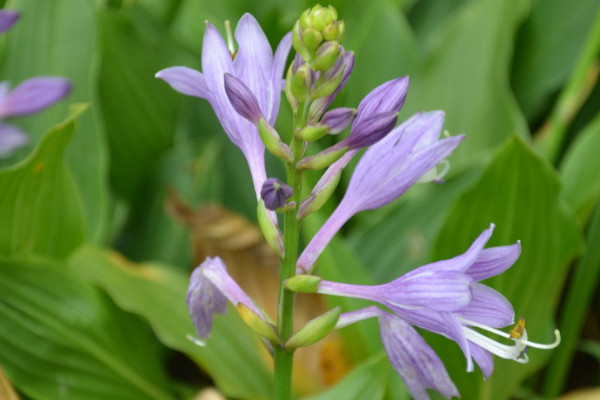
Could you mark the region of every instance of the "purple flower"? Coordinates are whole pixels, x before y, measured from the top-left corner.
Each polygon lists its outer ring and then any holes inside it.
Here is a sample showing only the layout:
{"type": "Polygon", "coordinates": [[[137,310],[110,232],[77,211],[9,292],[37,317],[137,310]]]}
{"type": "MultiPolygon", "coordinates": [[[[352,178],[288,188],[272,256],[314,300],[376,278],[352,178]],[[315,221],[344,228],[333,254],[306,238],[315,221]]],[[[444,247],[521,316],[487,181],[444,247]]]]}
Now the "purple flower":
{"type": "Polygon", "coordinates": [[[214,26],[207,22],[203,41],[202,56],[202,73],[186,67],[171,67],[157,73],[156,77],[164,80],[176,90],[184,94],[206,99],[210,103],[230,140],[242,151],[247,160],[252,176],[257,197],[259,198],[261,189],[266,177],[264,161],[264,146],[254,125],[236,112],[227,95],[224,84],[225,74],[229,74],[239,80],[255,97],[261,112],[272,126],[277,118],[283,82],[282,77],[285,64],[291,45],[291,34],[286,35],[280,43],[274,55],[266,36],[253,16],[246,13],[239,21],[235,34],[239,49],[234,57],[230,53],[224,40],[214,26]]]}
{"type": "Polygon", "coordinates": [[[0,10],[0,33],[4,32],[12,27],[20,17],[20,13],[16,11],[12,10],[8,10],[4,9],[5,10],[0,10]]]}
{"type": "MultiPolygon", "coordinates": [[[[0,119],[30,114],[38,112],[54,104],[66,96],[71,91],[71,85],[67,79],[56,77],[36,77],[27,80],[11,91],[7,82],[0,83],[0,119]]],[[[5,156],[15,149],[24,145],[28,142],[27,135],[18,128],[8,124],[0,123],[0,156],[5,156]]]]}
{"type": "MultiPolygon", "coordinates": [[[[327,244],[345,222],[358,212],[377,208],[389,203],[399,197],[413,184],[450,154],[463,138],[463,135],[438,140],[443,125],[444,113],[434,112],[417,114],[395,129],[384,138],[370,147],[360,160],[352,176],[344,197],[336,209],[303,251],[298,261],[299,270],[306,272],[310,270],[327,244]]],[[[353,154],[347,153],[330,167],[313,191],[319,191],[336,178],[353,154]]]]}
{"type": "Polygon", "coordinates": [[[261,192],[261,197],[265,203],[265,207],[270,210],[275,210],[285,205],[288,198],[290,198],[293,194],[293,189],[286,184],[275,178],[269,178],[264,182],[261,192]]]}
{"type": "MultiPolygon", "coordinates": [[[[209,257],[199,266],[193,272],[190,279],[190,283],[187,294],[187,306],[191,317],[196,329],[197,336],[201,339],[205,339],[209,337],[212,327],[213,317],[214,313],[225,313],[228,299],[235,306],[241,303],[257,315],[266,320],[264,315],[247,295],[237,284],[226,271],[225,265],[219,257],[213,258],[209,257]]],[[[204,342],[195,340],[197,343],[202,344],[204,342]]]]}
{"type": "MultiPolygon", "coordinates": [[[[375,286],[367,286],[344,284],[326,281],[321,281],[317,289],[318,293],[372,300],[385,306],[408,323],[442,335],[456,342],[462,350],[467,360],[467,371],[473,371],[473,357],[487,378],[491,375],[493,368],[492,354],[522,362],[528,361],[525,351],[527,347],[550,348],[557,346],[560,339],[558,332],[556,342],[549,345],[542,345],[528,341],[524,327],[522,334],[512,335],[495,329],[512,324],[514,320],[514,311],[512,305],[499,293],[478,281],[500,274],[511,267],[520,255],[520,242],[513,245],[483,249],[495,228],[492,224],[473,243],[465,253],[454,258],[436,262],[418,268],[389,283],[375,286]],[[515,340],[516,346],[502,345],[476,331],[473,326],[515,340]]],[[[389,338],[392,333],[389,328],[400,324],[386,320],[382,328],[383,341],[398,340],[389,338]]],[[[354,315],[350,320],[340,318],[342,327],[359,319],[354,315]]],[[[424,346],[413,338],[414,346],[424,346]]],[[[396,357],[397,351],[393,351],[392,358],[396,357]]],[[[389,355],[389,342],[386,346],[389,355]]]]}

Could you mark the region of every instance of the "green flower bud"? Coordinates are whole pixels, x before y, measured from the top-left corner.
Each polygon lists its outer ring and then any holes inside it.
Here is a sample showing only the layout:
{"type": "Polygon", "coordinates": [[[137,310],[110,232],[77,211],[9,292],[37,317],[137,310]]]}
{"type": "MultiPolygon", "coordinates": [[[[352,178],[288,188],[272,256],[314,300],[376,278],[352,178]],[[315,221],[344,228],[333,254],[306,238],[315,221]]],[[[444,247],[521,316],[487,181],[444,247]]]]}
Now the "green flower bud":
{"type": "Polygon", "coordinates": [[[286,289],[299,293],[315,293],[322,278],[312,275],[297,275],[285,280],[284,285],[286,289]]]}
{"type": "Polygon", "coordinates": [[[323,35],[317,29],[313,28],[309,28],[303,31],[302,41],[305,47],[311,52],[316,50],[323,41],[323,35]]]}
{"type": "Polygon", "coordinates": [[[340,170],[328,183],[326,186],[317,192],[311,193],[309,197],[301,203],[300,208],[297,215],[297,219],[301,219],[314,212],[318,211],[327,201],[329,199],[336,188],[340,180],[341,174],[340,170]]]}
{"type": "Polygon", "coordinates": [[[293,74],[292,65],[289,66],[286,78],[285,91],[286,97],[290,105],[293,112],[296,113],[298,109],[299,103],[298,105],[298,101],[292,92],[292,80],[293,74]]]}
{"type": "Polygon", "coordinates": [[[285,345],[285,349],[292,350],[300,347],[304,347],[315,343],[322,339],[332,331],[333,331],[339,319],[341,312],[341,307],[337,307],[310,321],[290,338],[285,345]]]}
{"type": "Polygon", "coordinates": [[[281,257],[283,253],[283,245],[280,231],[274,224],[270,218],[266,208],[262,199],[259,199],[257,206],[257,219],[261,230],[265,239],[272,249],[281,257]]]}
{"type": "Polygon", "coordinates": [[[314,69],[320,71],[324,71],[328,70],[333,67],[341,53],[341,49],[337,41],[329,41],[322,44],[317,50],[315,59],[312,64],[314,69]]]}
{"type": "Polygon", "coordinates": [[[242,303],[238,303],[236,308],[239,314],[247,325],[256,333],[262,337],[266,338],[268,340],[273,344],[279,344],[280,342],[279,338],[276,331],[275,327],[262,319],[251,310],[242,303]]]}
{"type": "Polygon", "coordinates": [[[336,161],[345,154],[349,147],[342,147],[332,151],[324,151],[313,156],[307,157],[301,160],[297,164],[297,168],[303,170],[319,170],[328,167],[336,161]]]}
{"type": "Polygon", "coordinates": [[[305,64],[299,68],[296,73],[292,75],[291,80],[290,87],[292,95],[300,102],[306,101],[310,95],[312,87],[312,73],[308,64],[305,64]]]}
{"type": "Polygon", "coordinates": [[[308,142],[315,141],[321,138],[327,134],[329,130],[328,126],[308,126],[301,129],[296,132],[296,137],[308,142]]]}
{"type": "Polygon", "coordinates": [[[276,130],[262,117],[261,117],[257,125],[260,136],[267,150],[279,158],[283,159],[284,161],[289,162],[293,161],[293,155],[289,147],[281,141],[280,137],[276,130]]]}
{"type": "Polygon", "coordinates": [[[331,41],[341,41],[342,37],[343,37],[344,31],[345,26],[343,21],[338,21],[334,23],[327,26],[323,29],[322,33],[324,40],[331,41]]]}
{"type": "Polygon", "coordinates": [[[313,59],[312,51],[309,50],[304,43],[304,29],[300,26],[300,22],[298,20],[294,26],[292,32],[292,44],[297,53],[301,54],[300,55],[305,61],[309,62],[313,59]]]}

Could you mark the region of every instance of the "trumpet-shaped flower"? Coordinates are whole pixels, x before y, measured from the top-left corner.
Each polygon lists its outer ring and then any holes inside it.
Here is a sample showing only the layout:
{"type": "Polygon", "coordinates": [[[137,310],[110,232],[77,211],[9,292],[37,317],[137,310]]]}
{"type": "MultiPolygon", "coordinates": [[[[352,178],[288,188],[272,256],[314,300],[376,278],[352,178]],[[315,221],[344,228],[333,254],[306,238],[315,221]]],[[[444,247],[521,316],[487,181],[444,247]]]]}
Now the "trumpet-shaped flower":
{"type": "MultiPolygon", "coordinates": [[[[219,257],[213,258],[209,257],[199,266],[193,272],[190,279],[190,283],[187,294],[187,305],[190,316],[195,326],[197,335],[201,340],[209,337],[212,326],[214,313],[225,313],[228,299],[235,306],[241,303],[259,317],[266,320],[266,318],[244,291],[236,283],[227,272],[225,265],[219,257]]],[[[195,340],[197,343],[202,344],[204,342],[195,340]]]]}
{"type": "Polygon", "coordinates": [[[285,35],[274,54],[266,37],[255,18],[249,14],[244,14],[236,27],[235,37],[240,47],[235,55],[231,54],[224,40],[215,27],[207,22],[203,41],[202,56],[202,73],[193,69],[181,66],[168,68],[157,72],[156,77],[164,80],[176,90],[184,94],[208,100],[230,140],[239,147],[247,160],[253,180],[257,198],[260,198],[260,191],[266,178],[264,159],[264,146],[259,136],[256,126],[236,112],[227,95],[224,83],[225,74],[229,74],[238,79],[250,90],[256,99],[262,114],[272,126],[275,122],[278,113],[283,82],[282,77],[285,64],[291,45],[291,34],[285,35]]]}
{"type": "MultiPolygon", "coordinates": [[[[38,112],[50,106],[64,98],[71,91],[71,84],[67,79],[56,77],[37,77],[26,80],[10,92],[8,82],[0,82],[0,120],[6,118],[26,115],[38,112]]],[[[0,157],[8,154],[17,148],[25,145],[28,141],[27,135],[18,128],[14,126],[0,122],[0,157]]]]}
{"type": "MultiPolygon", "coordinates": [[[[389,203],[400,196],[413,184],[450,154],[459,144],[463,136],[451,137],[439,140],[439,136],[443,125],[444,113],[434,112],[417,114],[395,129],[385,137],[370,147],[360,160],[352,176],[344,197],[336,209],[303,251],[298,261],[298,270],[306,272],[310,270],[328,243],[346,221],[358,212],[377,208],[389,203]]],[[[329,168],[336,168],[332,173],[326,172],[321,180],[334,179],[339,162],[343,165],[348,162],[348,152],[329,168]]],[[[315,190],[319,191],[319,182],[315,190]]]]}
{"type": "Polygon", "coordinates": [[[350,285],[321,280],[318,286],[318,293],[372,300],[385,306],[409,323],[444,336],[456,342],[462,350],[467,360],[467,371],[473,371],[473,358],[477,362],[486,378],[491,375],[493,368],[492,354],[505,358],[511,358],[519,362],[528,362],[525,353],[527,347],[549,348],[556,347],[560,339],[557,332],[557,342],[549,345],[542,345],[528,341],[524,327],[515,334],[507,334],[496,329],[512,324],[514,320],[514,311],[512,305],[499,293],[478,281],[500,274],[511,267],[520,255],[520,242],[513,245],[483,249],[491,235],[494,227],[493,225],[479,236],[465,253],[454,258],[436,262],[418,268],[389,283],[375,286],[350,285]],[[473,328],[481,329],[515,340],[516,346],[502,345],[483,335],[473,328]]]}

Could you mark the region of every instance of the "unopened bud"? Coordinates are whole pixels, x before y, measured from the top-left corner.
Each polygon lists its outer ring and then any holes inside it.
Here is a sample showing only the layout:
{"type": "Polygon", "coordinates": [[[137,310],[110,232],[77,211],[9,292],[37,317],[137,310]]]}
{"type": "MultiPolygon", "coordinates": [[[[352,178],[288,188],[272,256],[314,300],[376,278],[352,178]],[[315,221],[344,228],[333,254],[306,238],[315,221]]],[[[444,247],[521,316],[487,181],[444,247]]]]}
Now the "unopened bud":
{"type": "Polygon", "coordinates": [[[322,278],[312,275],[296,275],[284,281],[284,285],[286,289],[299,293],[316,293],[319,284],[322,278]]]}
{"type": "Polygon", "coordinates": [[[341,314],[341,307],[337,307],[310,321],[290,338],[285,344],[285,347],[290,350],[311,345],[322,339],[334,330],[335,326],[338,321],[341,314]]]}
{"type": "Polygon", "coordinates": [[[316,125],[318,126],[308,126],[301,129],[296,132],[296,137],[309,142],[317,140],[325,136],[328,132],[328,126],[316,125]]]}
{"type": "Polygon", "coordinates": [[[344,21],[338,21],[331,24],[324,28],[322,32],[323,38],[328,41],[333,40],[340,42],[342,40],[345,29],[344,21]]]}
{"type": "Polygon", "coordinates": [[[257,206],[257,219],[261,230],[265,239],[270,246],[279,256],[283,256],[283,245],[280,231],[271,219],[268,212],[262,199],[259,199],[257,206]]]}
{"type": "Polygon", "coordinates": [[[261,117],[258,122],[258,128],[259,134],[267,150],[276,156],[282,159],[287,162],[291,162],[293,159],[293,155],[289,147],[281,141],[280,137],[276,130],[265,120],[265,118],[261,117]]]}
{"type": "Polygon", "coordinates": [[[317,29],[313,28],[308,28],[303,32],[302,41],[305,47],[311,52],[316,50],[323,41],[323,37],[321,33],[317,29]]]}
{"type": "Polygon", "coordinates": [[[354,119],[356,115],[356,110],[351,108],[341,107],[327,111],[319,123],[319,125],[324,125],[329,128],[328,133],[333,135],[340,133],[346,129],[350,125],[354,119]]]}
{"type": "Polygon", "coordinates": [[[297,164],[297,168],[303,170],[319,170],[328,167],[336,161],[345,154],[349,147],[340,147],[332,150],[331,148],[325,150],[315,155],[307,157],[301,160],[297,164]]]}
{"type": "Polygon", "coordinates": [[[250,89],[239,79],[227,73],[224,75],[224,86],[226,94],[233,108],[242,116],[254,124],[257,124],[262,115],[258,101],[250,89]]]}
{"type": "Polygon", "coordinates": [[[327,41],[321,45],[318,49],[314,60],[312,64],[314,69],[320,71],[325,71],[329,69],[334,65],[338,58],[341,54],[341,48],[337,41],[327,41]]]}
{"type": "Polygon", "coordinates": [[[276,331],[275,327],[264,320],[243,304],[239,302],[236,307],[239,314],[247,325],[256,333],[262,337],[266,338],[268,340],[273,344],[279,344],[280,341],[276,331]]]}
{"type": "Polygon", "coordinates": [[[261,191],[261,197],[264,202],[266,208],[270,210],[275,210],[284,206],[289,198],[293,195],[293,189],[289,186],[276,178],[268,178],[263,184],[261,191]]]}
{"type": "Polygon", "coordinates": [[[323,187],[318,190],[312,192],[309,197],[302,202],[297,215],[297,219],[302,219],[308,215],[319,210],[327,201],[329,199],[339,183],[341,175],[341,169],[338,173],[331,177],[327,183],[323,185],[323,187]]]}

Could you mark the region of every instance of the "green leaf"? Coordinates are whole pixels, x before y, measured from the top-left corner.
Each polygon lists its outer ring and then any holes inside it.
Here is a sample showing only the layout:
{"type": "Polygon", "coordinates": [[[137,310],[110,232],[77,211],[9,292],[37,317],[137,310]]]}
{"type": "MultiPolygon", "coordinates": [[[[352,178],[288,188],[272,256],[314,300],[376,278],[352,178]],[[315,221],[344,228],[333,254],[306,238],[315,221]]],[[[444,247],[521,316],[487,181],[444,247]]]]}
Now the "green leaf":
{"type": "Polygon", "coordinates": [[[600,3],[594,0],[578,0],[566,2],[559,0],[538,0],[533,2],[530,15],[523,25],[517,38],[512,78],[515,95],[528,119],[538,117],[540,112],[547,105],[549,98],[565,81],[573,70],[581,53],[591,26],[600,3]]]}
{"type": "Polygon", "coordinates": [[[404,116],[423,110],[441,109],[446,113],[445,127],[452,134],[466,134],[467,138],[454,153],[455,166],[479,160],[517,131],[522,136],[528,135],[528,128],[511,94],[508,78],[512,54],[512,44],[515,34],[528,6],[528,0],[509,1],[496,0],[466,2],[439,25],[437,31],[432,33],[422,61],[416,63],[411,72],[411,85],[406,103],[402,112],[404,116]]]}
{"type": "Polygon", "coordinates": [[[83,211],[79,195],[69,171],[63,161],[63,154],[75,129],[75,121],[87,106],[78,105],[70,118],[47,133],[42,139],[33,153],[25,160],[18,164],[0,171],[0,219],[3,227],[0,231],[0,255],[9,255],[34,253],[59,258],[64,258],[84,241],[85,232],[83,211]]]}
{"type": "MultiPolygon", "coordinates": [[[[6,33],[7,37],[6,48],[1,68],[3,80],[10,80],[13,86],[31,77],[53,75],[68,78],[72,84],[72,91],[67,98],[49,109],[36,115],[15,119],[32,137],[32,146],[21,151],[17,156],[28,154],[46,130],[61,121],[68,109],[69,103],[78,102],[89,102],[93,96],[95,74],[94,61],[96,38],[94,14],[90,1],[53,0],[40,2],[21,0],[12,0],[7,3],[7,7],[20,11],[22,16],[12,29],[6,33]]],[[[66,162],[72,172],[82,197],[86,222],[87,235],[90,240],[101,241],[106,234],[109,201],[107,180],[108,172],[107,151],[101,126],[93,120],[97,110],[93,110],[82,115],[78,122],[79,132],[72,140],[66,154],[66,162]]]]}
{"type": "Polygon", "coordinates": [[[386,357],[378,356],[368,361],[364,362],[333,387],[322,394],[305,398],[302,400],[335,400],[339,399],[350,400],[377,400],[382,399],[385,393],[390,365],[386,357]]]}
{"type": "Polygon", "coordinates": [[[564,183],[563,190],[563,197],[577,213],[582,223],[587,220],[592,210],[593,206],[600,195],[600,170],[598,167],[598,159],[597,150],[600,149],[600,114],[584,128],[577,137],[576,141],[572,144],[560,166],[561,177],[564,183]]]}
{"type": "Polygon", "coordinates": [[[187,354],[212,376],[219,388],[230,396],[251,399],[266,399],[270,397],[271,389],[271,380],[267,361],[270,356],[261,350],[261,345],[256,336],[241,320],[235,311],[223,316],[216,316],[211,336],[204,348],[191,342],[186,336],[196,332],[187,311],[185,298],[188,285],[188,277],[182,272],[162,266],[150,264],[132,264],[117,253],[85,246],[72,256],[70,266],[88,281],[98,285],[108,292],[118,305],[130,312],[140,315],[148,321],[161,341],[169,347],[187,354]]]}
{"type": "Polygon", "coordinates": [[[165,29],[134,5],[118,13],[113,10],[100,10],[98,14],[101,42],[101,60],[99,68],[98,97],[106,131],[111,158],[110,177],[116,191],[130,202],[135,201],[148,170],[152,169],[161,153],[170,148],[173,141],[180,101],[183,97],[164,82],[153,78],[157,71],[170,66],[192,64],[189,59],[168,37],[165,29]]]}
{"type": "Polygon", "coordinates": [[[144,399],[166,400],[173,399],[158,355],[155,338],[142,322],[117,308],[105,295],[76,276],[62,265],[42,259],[0,260],[0,358],[8,376],[18,389],[31,398],[53,400],[84,399],[88,400],[113,399],[127,400],[144,399]]]}
{"type": "MultiPolygon", "coordinates": [[[[475,238],[493,221],[497,226],[488,246],[506,245],[521,240],[522,254],[516,264],[508,271],[484,282],[507,297],[513,304],[516,314],[526,317],[530,341],[553,342],[553,336],[551,326],[554,313],[570,262],[582,247],[582,240],[575,217],[560,201],[560,187],[557,175],[550,165],[539,157],[520,138],[512,138],[493,159],[475,186],[458,199],[443,227],[436,243],[434,252],[436,260],[451,258],[466,250],[475,238]]],[[[493,399],[504,399],[509,397],[522,379],[541,366],[550,354],[534,349],[529,352],[530,364],[517,366],[513,361],[497,360],[494,374],[488,381],[482,382],[480,373],[466,375],[464,371],[465,364],[464,357],[445,349],[456,350],[444,339],[435,340],[447,357],[443,357],[447,367],[464,398],[493,399]]]]}

